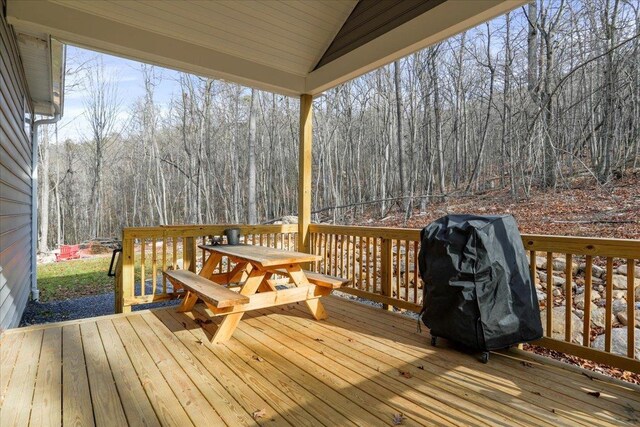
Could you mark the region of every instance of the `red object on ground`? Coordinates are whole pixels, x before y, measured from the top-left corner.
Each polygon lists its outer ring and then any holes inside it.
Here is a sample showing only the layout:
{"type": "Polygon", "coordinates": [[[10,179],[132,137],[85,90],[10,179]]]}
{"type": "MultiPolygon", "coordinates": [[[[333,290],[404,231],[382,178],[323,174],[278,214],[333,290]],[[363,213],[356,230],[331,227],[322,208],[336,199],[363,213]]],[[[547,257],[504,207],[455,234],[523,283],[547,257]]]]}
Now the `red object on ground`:
{"type": "Polygon", "coordinates": [[[76,259],[80,258],[79,251],[79,245],[60,245],[59,252],[56,256],[56,262],[64,260],[76,259]]]}

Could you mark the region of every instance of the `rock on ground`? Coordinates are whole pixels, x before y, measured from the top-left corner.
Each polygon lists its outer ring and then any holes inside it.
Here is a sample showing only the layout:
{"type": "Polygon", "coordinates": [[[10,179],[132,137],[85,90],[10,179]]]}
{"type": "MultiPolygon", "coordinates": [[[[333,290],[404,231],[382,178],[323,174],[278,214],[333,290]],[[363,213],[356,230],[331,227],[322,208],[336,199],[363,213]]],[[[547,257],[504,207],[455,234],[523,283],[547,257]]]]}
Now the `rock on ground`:
{"type": "MultiPolygon", "coordinates": [[[[553,307],[553,320],[552,324],[553,330],[553,338],[564,340],[565,334],[565,307],[553,307]]],[[[582,344],[583,337],[582,330],[583,328],[581,319],[574,313],[571,314],[572,324],[572,335],[571,340],[573,343],[582,344]]],[[[546,324],[547,314],[545,309],[541,313],[541,317],[543,328],[546,328],[546,324]]]]}
{"type": "MultiPolygon", "coordinates": [[[[623,355],[627,355],[627,327],[621,327],[612,329],[612,342],[611,351],[616,354],[623,355]]],[[[600,335],[592,342],[592,347],[604,351],[605,335],[600,335]]],[[[636,333],[634,346],[635,350],[635,358],[640,360],[640,334],[636,333]]]]}

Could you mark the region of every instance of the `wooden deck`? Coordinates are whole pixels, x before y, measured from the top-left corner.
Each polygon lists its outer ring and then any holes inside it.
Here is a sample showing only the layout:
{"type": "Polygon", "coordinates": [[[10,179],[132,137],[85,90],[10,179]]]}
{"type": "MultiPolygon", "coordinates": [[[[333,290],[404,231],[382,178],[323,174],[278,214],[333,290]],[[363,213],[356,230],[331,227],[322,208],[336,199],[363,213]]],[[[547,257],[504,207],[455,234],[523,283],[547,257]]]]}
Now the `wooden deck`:
{"type": "Polygon", "coordinates": [[[629,425],[640,422],[640,391],[588,377],[575,372],[495,353],[487,366],[472,357],[446,348],[431,348],[427,334],[417,335],[413,320],[334,297],[323,298],[330,316],[326,321],[314,322],[303,305],[277,307],[246,315],[230,342],[211,346],[208,342],[211,334],[200,329],[201,317],[177,313],[171,308],[11,330],[1,337],[0,426],[44,425],[248,425],[392,425],[394,415],[403,414],[405,425],[629,425]]]}

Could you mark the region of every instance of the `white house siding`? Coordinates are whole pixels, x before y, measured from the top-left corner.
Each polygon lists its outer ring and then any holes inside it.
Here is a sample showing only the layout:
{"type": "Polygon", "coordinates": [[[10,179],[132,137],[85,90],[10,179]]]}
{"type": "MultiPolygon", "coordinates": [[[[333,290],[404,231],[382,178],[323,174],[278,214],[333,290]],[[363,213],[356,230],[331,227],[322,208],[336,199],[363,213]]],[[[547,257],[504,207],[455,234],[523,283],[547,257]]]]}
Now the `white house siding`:
{"type": "Polygon", "coordinates": [[[17,326],[20,320],[30,292],[31,272],[31,192],[32,154],[30,138],[24,125],[25,111],[31,111],[26,84],[14,34],[7,24],[3,10],[0,14],[0,330],[17,326]]]}

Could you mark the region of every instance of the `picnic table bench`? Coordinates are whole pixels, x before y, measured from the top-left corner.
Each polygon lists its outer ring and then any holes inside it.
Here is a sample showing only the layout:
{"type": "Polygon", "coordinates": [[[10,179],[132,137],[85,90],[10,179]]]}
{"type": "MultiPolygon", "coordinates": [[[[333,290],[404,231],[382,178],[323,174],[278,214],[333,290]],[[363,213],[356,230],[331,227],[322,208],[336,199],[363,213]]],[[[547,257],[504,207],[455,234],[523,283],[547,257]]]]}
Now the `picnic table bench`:
{"type": "Polygon", "coordinates": [[[175,287],[185,289],[186,295],[177,311],[184,312],[191,311],[199,299],[205,303],[214,316],[225,316],[212,338],[212,343],[223,342],[230,338],[245,312],[268,307],[304,301],[316,321],[328,317],[319,299],[348,282],[341,278],[303,270],[301,264],[317,261],[321,258],[316,255],[251,245],[220,245],[216,246],[200,245],[199,247],[210,254],[198,274],[184,270],[171,270],[163,273],[175,287]],[[274,274],[287,277],[292,286],[285,289],[278,289],[271,279],[274,274]],[[224,256],[236,264],[232,270],[225,273],[214,273],[220,264],[224,256]]]}

